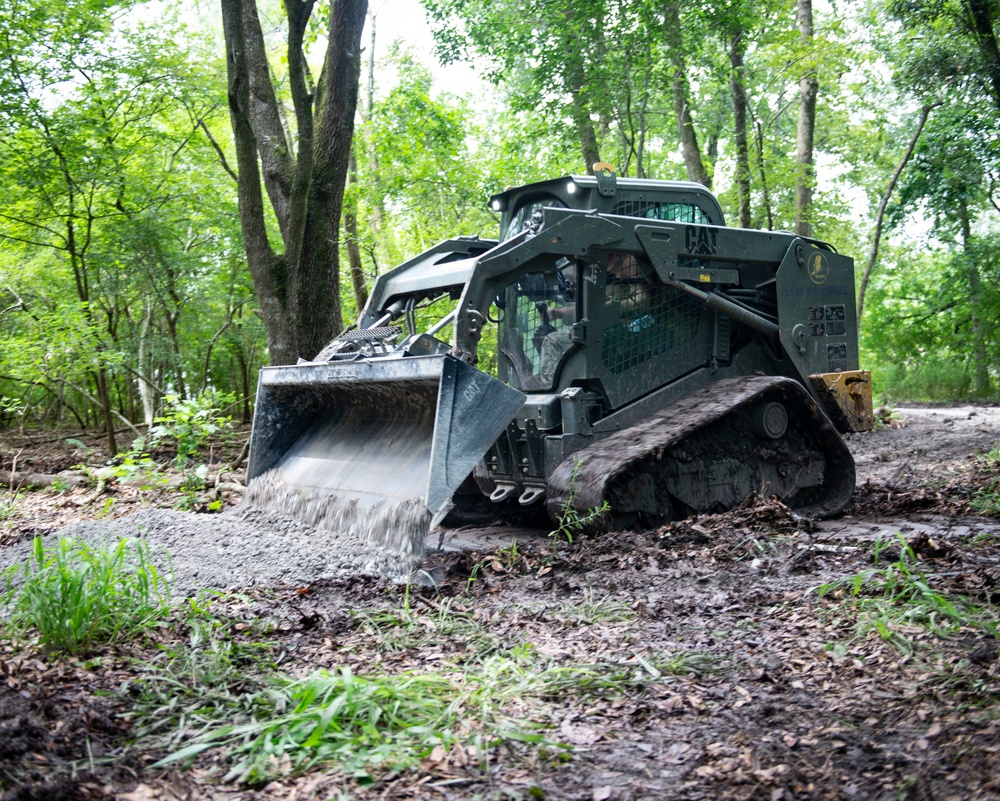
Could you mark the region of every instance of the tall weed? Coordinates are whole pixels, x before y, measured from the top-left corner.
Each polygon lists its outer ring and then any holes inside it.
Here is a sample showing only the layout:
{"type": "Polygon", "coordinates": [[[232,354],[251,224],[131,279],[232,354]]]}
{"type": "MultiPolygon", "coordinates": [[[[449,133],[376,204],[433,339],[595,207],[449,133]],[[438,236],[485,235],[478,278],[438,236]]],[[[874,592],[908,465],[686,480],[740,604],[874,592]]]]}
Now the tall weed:
{"type": "Polygon", "coordinates": [[[605,520],[611,512],[611,507],[607,500],[603,500],[599,507],[591,508],[582,513],[578,511],[574,504],[578,489],[579,472],[583,463],[581,459],[574,465],[569,484],[569,492],[556,520],[557,528],[549,532],[549,536],[556,545],[563,540],[572,545],[575,536],[592,527],[596,526],[605,520]]]}
{"type": "Polygon", "coordinates": [[[980,488],[973,493],[971,500],[972,508],[981,513],[995,515],[1000,513],[1000,475],[996,474],[1000,466],[1000,441],[993,448],[979,459],[980,464],[987,476],[992,473],[992,477],[987,477],[980,488]]]}

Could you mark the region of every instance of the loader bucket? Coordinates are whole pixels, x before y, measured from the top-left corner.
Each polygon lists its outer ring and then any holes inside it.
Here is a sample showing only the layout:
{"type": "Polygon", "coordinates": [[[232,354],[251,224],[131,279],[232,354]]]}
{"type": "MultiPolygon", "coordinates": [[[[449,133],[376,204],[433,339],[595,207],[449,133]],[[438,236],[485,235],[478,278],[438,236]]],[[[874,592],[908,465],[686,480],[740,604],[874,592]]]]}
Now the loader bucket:
{"type": "Polygon", "coordinates": [[[308,524],[358,536],[390,548],[419,555],[428,530],[449,510],[452,496],[526,400],[520,392],[450,356],[440,355],[263,368],[260,374],[249,457],[247,502],[282,512],[308,524]]]}

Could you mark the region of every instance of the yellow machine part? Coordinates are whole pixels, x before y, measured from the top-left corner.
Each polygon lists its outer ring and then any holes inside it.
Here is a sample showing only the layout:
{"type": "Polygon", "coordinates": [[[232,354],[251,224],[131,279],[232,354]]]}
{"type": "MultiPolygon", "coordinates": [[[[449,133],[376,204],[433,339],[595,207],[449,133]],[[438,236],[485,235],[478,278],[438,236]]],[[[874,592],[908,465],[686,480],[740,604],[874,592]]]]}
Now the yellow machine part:
{"type": "Polygon", "coordinates": [[[870,372],[862,370],[813,374],[810,379],[825,401],[827,410],[840,430],[854,432],[871,430],[874,425],[873,405],[870,372]]]}

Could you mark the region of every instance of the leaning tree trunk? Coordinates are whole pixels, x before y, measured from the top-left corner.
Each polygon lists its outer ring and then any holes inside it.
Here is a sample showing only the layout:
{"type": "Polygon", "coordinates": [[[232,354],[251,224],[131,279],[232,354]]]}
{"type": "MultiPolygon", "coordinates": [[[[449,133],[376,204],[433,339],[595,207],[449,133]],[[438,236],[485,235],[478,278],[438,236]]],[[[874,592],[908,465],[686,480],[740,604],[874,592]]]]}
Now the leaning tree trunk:
{"type": "Polygon", "coordinates": [[[711,177],[704,164],[692,118],[686,62],[683,46],[683,37],[678,7],[674,2],[665,8],[665,23],[664,32],[668,48],[672,75],[671,80],[671,88],[674,114],[678,130],[680,147],[689,179],[710,189],[712,185],[711,177]]]}
{"type": "Polygon", "coordinates": [[[913,154],[917,143],[931,111],[942,103],[938,102],[923,107],[916,127],[907,148],[899,162],[883,194],[878,207],[873,234],[873,240],[859,286],[857,301],[857,321],[861,324],[867,288],[878,257],[886,209],[901,175],[913,154]]]}
{"type": "MultiPolygon", "coordinates": [[[[367,303],[368,295],[368,290],[365,279],[361,255],[357,214],[357,198],[349,198],[343,215],[350,274],[356,309],[360,313],[367,303]]],[[[350,186],[355,186],[357,182],[357,172],[355,158],[352,153],[348,180],[350,186]]]]}

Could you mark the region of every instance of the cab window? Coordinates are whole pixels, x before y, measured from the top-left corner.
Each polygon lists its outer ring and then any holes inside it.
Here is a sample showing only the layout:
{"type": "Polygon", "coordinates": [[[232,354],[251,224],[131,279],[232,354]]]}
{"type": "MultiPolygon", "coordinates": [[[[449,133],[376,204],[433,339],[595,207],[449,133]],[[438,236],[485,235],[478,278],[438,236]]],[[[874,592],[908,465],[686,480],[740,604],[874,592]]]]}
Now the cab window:
{"type": "Polygon", "coordinates": [[[502,239],[505,240],[510,239],[525,230],[530,230],[539,223],[542,209],[546,207],[566,208],[565,204],[554,196],[544,196],[528,202],[519,207],[513,214],[502,239]],[[538,213],[538,218],[534,217],[538,213]]]}

